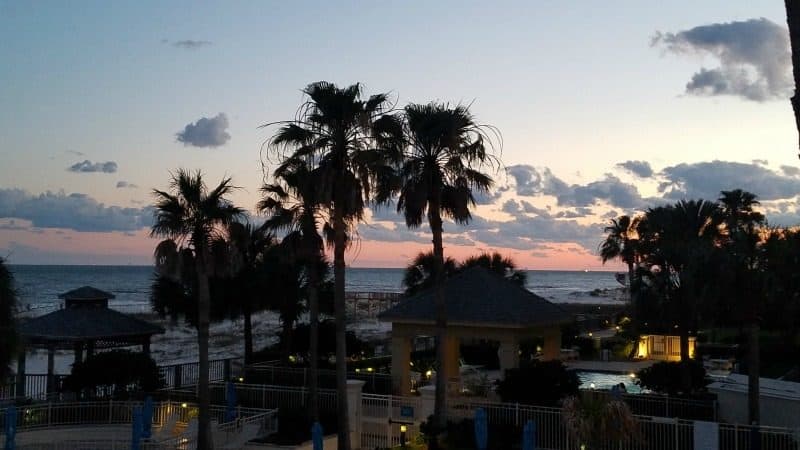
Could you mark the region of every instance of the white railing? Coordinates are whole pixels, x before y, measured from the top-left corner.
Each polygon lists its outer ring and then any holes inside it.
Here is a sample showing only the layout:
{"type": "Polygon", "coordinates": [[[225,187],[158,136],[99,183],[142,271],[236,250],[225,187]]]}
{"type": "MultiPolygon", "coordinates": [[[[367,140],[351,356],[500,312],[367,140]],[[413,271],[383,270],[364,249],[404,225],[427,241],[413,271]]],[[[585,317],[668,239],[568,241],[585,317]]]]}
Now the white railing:
{"type": "MultiPolygon", "coordinates": [[[[267,409],[285,408],[290,409],[304,409],[308,408],[310,397],[309,389],[302,387],[294,387],[236,383],[235,386],[237,403],[251,407],[267,409]]],[[[336,391],[331,389],[319,389],[319,411],[336,411],[337,399],[336,391]]],[[[228,391],[224,384],[214,383],[210,386],[212,403],[224,403],[228,391]]]]}

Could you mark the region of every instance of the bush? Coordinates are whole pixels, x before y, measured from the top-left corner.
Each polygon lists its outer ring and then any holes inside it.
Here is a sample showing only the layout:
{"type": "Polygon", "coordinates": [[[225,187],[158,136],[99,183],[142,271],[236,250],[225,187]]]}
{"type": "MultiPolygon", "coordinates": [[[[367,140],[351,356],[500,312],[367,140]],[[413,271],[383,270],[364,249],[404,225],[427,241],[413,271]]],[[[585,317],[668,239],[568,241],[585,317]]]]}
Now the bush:
{"type": "MultiPolygon", "coordinates": [[[[457,422],[449,422],[446,434],[440,442],[443,444],[440,448],[444,450],[469,450],[476,449],[474,429],[474,420],[470,419],[464,419],[457,422]]],[[[487,450],[505,450],[519,447],[522,439],[522,428],[512,425],[489,423],[487,429],[488,433],[487,450]]],[[[424,438],[424,442],[429,442],[432,431],[432,421],[433,417],[430,417],[427,422],[423,422],[420,426],[420,431],[424,438]]]]}
{"type": "Polygon", "coordinates": [[[688,361],[689,366],[691,386],[690,392],[684,392],[682,384],[682,363],[678,362],[659,362],[638,372],[636,383],[640,386],[655,392],[672,395],[689,395],[704,391],[705,387],[708,383],[706,379],[706,372],[701,361],[695,360],[688,361]]]}
{"type": "Polygon", "coordinates": [[[64,381],[64,388],[72,392],[95,391],[99,388],[111,391],[111,395],[118,398],[126,398],[135,392],[151,392],[157,390],[163,385],[163,381],[160,377],[158,367],[151,357],[143,353],[138,353],[125,350],[116,350],[96,354],[79,363],[73,365],[71,373],[64,381]]]}
{"type": "MultiPolygon", "coordinates": [[[[297,445],[311,440],[311,432],[312,422],[308,416],[308,411],[297,409],[279,408],[278,415],[278,431],[264,440],[264,442],[280,445],[297,445]]],[[[324,435],[328,435],[336,433],[338,429],[336,414],[320,412],[320,423],[322,427],[324,435]]]]}
{"type": "Polygon", "coordinates": [[[497,391],[503,402],[519,403],[544,406],[557,407],[562,398],[572,395],[577,395],[580,383],[577,374],[568,370],[562,362],[557,360],[543,362],[535,361],[522,368],[506,370],[504,379],[499,382],[497,391]]]}

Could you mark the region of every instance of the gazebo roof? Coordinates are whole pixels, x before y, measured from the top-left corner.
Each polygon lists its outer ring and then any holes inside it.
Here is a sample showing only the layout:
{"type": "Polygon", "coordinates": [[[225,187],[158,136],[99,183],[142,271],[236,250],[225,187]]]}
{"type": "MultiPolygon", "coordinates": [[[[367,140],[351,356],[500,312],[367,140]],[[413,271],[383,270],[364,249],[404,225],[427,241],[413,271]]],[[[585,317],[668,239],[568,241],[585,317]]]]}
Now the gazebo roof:
{"type": "Polygon", "coordinates": [[[161,327],[111,309],[103,308],[65,308],[25,321],[19,325],[19,332],[23,339],[32,344],[48,344],[70,348],[74,342],[95,341],[101,346],[103,341],[109,346],[115,346],[138,342],[155,334],[164,333],[165,330],[161,327]]]}
{"type": "MultiPolygon", "coordinates": [[[[443,286],[446,303],[448,325],[475,327],[527,328],[560,324],[570,321],[570,316],[558,306],[514,283],[481,267],[474,267],[466,270],[446,280],[443,286]]],[[[378,315],[381,321],[390,322],[418,324],[435,324],[435,288],[431,288],[401,301],[402,302],[378,315]]]]}
{"type": "Polygon", "coordinates": [[[58,298],[69,300],[97,300],[114,299],[116,295],[90,286],[85,286],[63,293],[59,294],[58,298]]]}

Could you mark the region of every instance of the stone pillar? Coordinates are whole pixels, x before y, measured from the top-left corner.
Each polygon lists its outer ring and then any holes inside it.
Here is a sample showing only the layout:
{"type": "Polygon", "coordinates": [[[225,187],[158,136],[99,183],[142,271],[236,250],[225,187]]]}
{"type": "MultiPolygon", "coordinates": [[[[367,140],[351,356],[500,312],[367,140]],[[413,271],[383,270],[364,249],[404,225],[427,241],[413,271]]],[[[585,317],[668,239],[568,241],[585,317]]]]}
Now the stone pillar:
{"type": "Polygon", "coordinates": [[[391,339],[391,367],[393,390],[397,395],[408,395],[410,392],[410,365],[411,339],[404,336],[397,336],[393,335],[391,339]]]}
{"type": "Polygon", "coordinates": [[[504,373],[505,370],[517,368],[519,367],[519,347],[517,337],[507,337],[500,341],[500,346],[498,351],[499,363],[501,371],[504,373]]]}
{"type": "Polygon", "coordinates": [[[351,447],[354,449],[361,449],[362,418],[362,392],[365,382],[361,380],[347,380],[347,397],[349,417],[351,447]]]}
{"type": "Polygon", "coordinates": [[[48,348],[47,371],[47,394],[53,393],[55,390],[55,384],[54,363],[55,349],[53,345],[48,348]]]}
{"type": "Polygon", "coordinates": [[[549,360],[558,359],[560,358],[561,342],[561,331],[559,327],[552,327],[544,330],[544,333],[543,360],[549,360]]]}
{"type": "Polygon", "coordinates": [[[16,389],[16,396],[19,398],[26,398],[26,352],[24,346],[20,350],[17,361],[16,389]]]}
{"type": "Polygon", "coordinates": [[[447,382],[448,390],[448,394],[460,394],[460,365],[459,361],[460,357],[460,339],[457,337],[447,333],[445,340],[445,355],[444,366],[441,371],[442,373],[436,376],[444,376],[447,382]]]}

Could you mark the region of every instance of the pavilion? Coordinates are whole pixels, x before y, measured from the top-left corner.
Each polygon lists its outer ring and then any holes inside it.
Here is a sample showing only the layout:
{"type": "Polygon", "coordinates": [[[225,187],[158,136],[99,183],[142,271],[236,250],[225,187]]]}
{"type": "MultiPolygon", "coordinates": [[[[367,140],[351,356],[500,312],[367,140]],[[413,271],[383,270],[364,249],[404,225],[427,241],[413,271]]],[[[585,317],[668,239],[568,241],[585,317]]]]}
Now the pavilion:
{"type": "MultiPolygon", "coordinates": [[[[561,325],[570,321],[571,317],[558,306],[512,282],[483,268],[477,267],[466,270],[444,282],[443,287],[447,312],[447,336],[444,344],[446,355],[444,367],[440,369],[441,375],[446,376],[449,384],[459,382],[459,344],[462,339],[483,339],[499,342],[499,358],[501,370],[519,367],[519,343],[526,339],[541,337],[545,340],[542,351],[544,359],[556,359],[560,356],[561,338],[561,325]]],[[[398,305],[378,315],[381,321],[392,323],[391,344],[392,361],[391,366],[394,390],[403,396],[410,392],[410,358],[412,339],[417,336],[435,336],[435,287],[403,300],[398,305]]]]}
{"type": "Polygon", "coordinates": [[[141,345],[143,353],[149,354],[151,335],[164,333],[166,331],[161,327],[108,308],[108,300],[115,298],[113,294],[89,286],[85,286],[59,295],[65,301],[62,308],[52,312],[26,321],[20,324],[19,329],[23,347],[19,354],[17,369],[17,396],[25,396],[25,364],[27,348],[40,348],[48,350],[47,377],[47,393],[53,392],[55,387],[54,368],[54,356],[56,350],[74,350],[76,363],[83,361],[84,349],[88,358],[97,349],[136,346],[141,345]]]}

